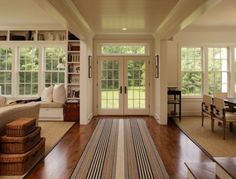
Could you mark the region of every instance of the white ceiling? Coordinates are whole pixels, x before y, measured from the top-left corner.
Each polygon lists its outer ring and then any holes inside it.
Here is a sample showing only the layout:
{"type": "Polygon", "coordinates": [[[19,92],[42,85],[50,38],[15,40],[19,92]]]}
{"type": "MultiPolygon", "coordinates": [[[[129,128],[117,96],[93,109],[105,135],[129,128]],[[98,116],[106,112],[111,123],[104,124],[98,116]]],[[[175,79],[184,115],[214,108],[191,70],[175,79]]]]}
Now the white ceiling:
{"type": "Polygon", "coordinates": [[[0,24],[1,26],[8,25],[6,26],[25,25],[30,25],[53,24],[57,24],[53,18],[49,17],[47,13],[42,10],[36,3],[31,0],[0,0],[0,24]]]}
{"type": "Polygon", "coordinates": [[[190,26],[193,27],[236,27],[236,0],[222,0],[222,2],[221,2],[214,7],[209,10],[198,19],[190,26]]]}
{"type": "Polygon", "coordinates": [[[78,9],[89,25],[96,34],[120,34],[124,33],[133,34],[153,34],[162,21],[176,4],[179,0],[72,0],[78,9]],[[127,31],[122,31],[120,28],[127,27],[127,31]]]}
{"type": "MultiPolygon", "coordinates": [[[[95,34],[148,34],[153,34],[157,28],[176,4],[179,0],[71,0],[75,5],[95,34]],[[125,27],[129,30],[125,31],[120,30],[125,27]]],[[[46,12],[35,2],[37,0],[0,0],[0,27],[7,26],[15,26],[19,25],[23,26],[32,25],[40,28],[44,25],[60,26],[60,22],[58,22],[46,12]]],[[[194,22],[190,27],[214,27],[212,28],[221,27],[236,27],[236,0],[222,0],[222,2],[209,10],[194,22]]]]}

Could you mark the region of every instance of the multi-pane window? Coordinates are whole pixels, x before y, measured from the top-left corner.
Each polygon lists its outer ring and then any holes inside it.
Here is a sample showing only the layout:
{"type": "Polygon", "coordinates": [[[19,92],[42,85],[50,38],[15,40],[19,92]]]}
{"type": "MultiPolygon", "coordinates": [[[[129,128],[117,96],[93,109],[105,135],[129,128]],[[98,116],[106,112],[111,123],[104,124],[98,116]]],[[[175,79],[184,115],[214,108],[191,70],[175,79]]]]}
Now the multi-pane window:
{"type": "Polygon", "coordinates": [[[1,94],[6,95],[10,95],[12,90],[12,71],[12,49],[10,48],[0,48],[0,82],[1,94]]]}
{"type": "Polygon", "coordinates": [[[181,86],[182,94],[185,96],[200,96],[202,93],[202,50],[200,47],[190,48],[186,47],[182,47],[181,50],[181,86]]]}
{"type": "Polygon", "coordinates": [[[60,48],[54,47],[56,48],[45,48],[45,56],[46,56],[45,60],[46,64],[45,77],[45,86],[48,86],[59,83],[64,83],[65,81],[65,64],[66,52],[64,48],[60,48]]]}
{"type": "Polygon", "coordinates": [[[210,94],[214,94],[214,92],[228,92],[228,49],[226,48],[208,48],[208,93],[210,94]]]}
{"type": "Polygon", "coordinates": [[[18,69],[19,73],[19,95],[36,95],[38,92],[38,84],[39,64],[39,50],[38,48],[30,47],[25,47],[23,48],[19,48],[19,65],[18,69]]]}

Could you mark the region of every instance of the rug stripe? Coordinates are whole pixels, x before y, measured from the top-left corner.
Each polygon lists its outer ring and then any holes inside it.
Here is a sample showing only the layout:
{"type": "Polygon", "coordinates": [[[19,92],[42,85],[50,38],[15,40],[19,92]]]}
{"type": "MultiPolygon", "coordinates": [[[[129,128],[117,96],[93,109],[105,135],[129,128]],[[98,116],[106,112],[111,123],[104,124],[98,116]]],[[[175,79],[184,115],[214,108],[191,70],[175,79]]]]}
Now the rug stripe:
{"type": "Polygon", "coordinates": [[[119,125],[118,142],[117,151],[116,168],[116,172],[115,179],[123,179],[125,178],[125,174],[124,169],[125,171],[124,164],[125,166],[124,159],[125,161],[124,156],[124,124],[123,120],[119,120],[119,125]]]}
{"type": "Polygon", "coordinates": [[[135,148],[136,156],[138,159],[137,161],[139,170],[139,174],[141,179],[152,179],[153,177],[152,172],[150,168],[150,165],[146,152],[139,129],[138,125],[136,120],[132,120],[131,122],[131,126],[133,135],[134,143],[135,148]]]}
{"type": "Polygon", "coordinates": [[[136,121],[138,122],[141,134],[142,134],[141,136],[143,137],[144,145],[147,151],[148,156],[154,176],[156,177],[154,178],[162,178],[169,179],[169,177],[165,168],[162,160],[158,153],[154,143],[146,125],[145,121],[141,120],[136,121]]]}
{"type": "Polygon", "coordinates": [[[129,179],[136,178],[134,179],[139,178],[138,170],[137,165],[136,157],[134,147],[133,141],[131,128],[130,125],[130,120],[124,120],[125,126],[125,133],[126,139],[125,137],[126,151],[127,170],[127,178],[131,178],[129,179]]]}
{"type": "Polygon", "coordinates": [[[111,130],[112,122],[113,121],[110,121],[106,122],[100,139],[95,152],[94,157],[91,163],[87,177],[89,179],[94,179],[102,177],[100,176],[102,172],[102,168],[104,163],[106,151],[108,143],[108,138],[109,140],[111,130]]]}
{"type": "Polygon", "coordinates": [[[118,131],[119,121],[117,120],[113,120],[113,124],[112,126],[111,133],[107,150],[107,152],[104,164],[102,176],[101,178],[104,179],[111,179],[115,178],[115,170],[116,164],[115,166],[116,161],[117,145],[118,135],[118,131]]]}

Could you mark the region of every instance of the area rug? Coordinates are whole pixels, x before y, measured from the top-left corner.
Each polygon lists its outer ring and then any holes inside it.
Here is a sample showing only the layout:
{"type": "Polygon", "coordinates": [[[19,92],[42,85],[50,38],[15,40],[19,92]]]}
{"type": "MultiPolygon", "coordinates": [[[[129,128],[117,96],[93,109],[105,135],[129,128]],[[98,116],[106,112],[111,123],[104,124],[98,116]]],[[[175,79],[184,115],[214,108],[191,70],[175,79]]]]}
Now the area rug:
{"type": "MultiPolygon", "coordinates": [[[[74,122],[41,122],[40,120],[38,124],[41,128],[41,136],[46,138],[45,145],[45,157],[53,148],[60,140],[72,126],[73,126],[74,122]]],[[[0,179],[21,179],[25,176],[23,175],[21,176],[0,176],[0,179]]]]}
{"type": "Polygon", "coordinates": [[[70,179],[96,179],[100,178],[105,179],[139,179],[169,178],[165,168],[153,142],[146,125],[145,121],[138,119],[129,120],[127,119],[120,119],[108,120],[104,119],[100,120],[77,165],[70,179]]]}
{"type": "Polygon", "coordinates": [[[204,121],[204,127],[201,126],[201,117],[182,117],[181,122],[177,120],[175,120],[176,123],[184,133],[185,133],[196,143],[206,150],[211,156],[216,157],[235,157],[236,155],[236,126],[234,126],[234,131],[230,133],[229,126],[227,126],[226,133],[226,138],[224,141],[223,136],[223,128],[216,123],[218,122],[215,122],[215,131],[211,133],[211,123],[210,118],[206,117],[204,121]]]}

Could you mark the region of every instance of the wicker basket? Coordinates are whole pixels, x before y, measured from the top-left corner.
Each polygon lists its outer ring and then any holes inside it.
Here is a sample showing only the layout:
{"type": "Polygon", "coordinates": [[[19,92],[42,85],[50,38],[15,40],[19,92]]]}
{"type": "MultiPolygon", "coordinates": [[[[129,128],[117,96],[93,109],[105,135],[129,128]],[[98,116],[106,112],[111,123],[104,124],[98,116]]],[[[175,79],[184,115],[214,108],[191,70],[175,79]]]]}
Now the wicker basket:
{"type": "Polygon", "coordinates": [[[36,126],[36,119],[32,118],[20,118],[7,124],[6,125],[6,135],[10,137],[21,137],[26,135],[30,133],[34,130],[35,130],[36,126]]]}
{"type": "Polygon", "coordinates": [[[39,127],[37,127],[33,132],[24,137],[11,137],[5,136],[1,137],[1,143],[0,148],[1,153],[13,154],[24,153],[28,152],[31,149],[40,141],[40,134],[41,128],[39,127]]]}
{"type": "Polygon", "coordinates": [[[44,156],[45,148],[45,138],[41,138],[40,142],[33,148],[28,152],[24,154],[0,154],[0,175],[21,175],[28,171],[31,168],[44,156]]]}

